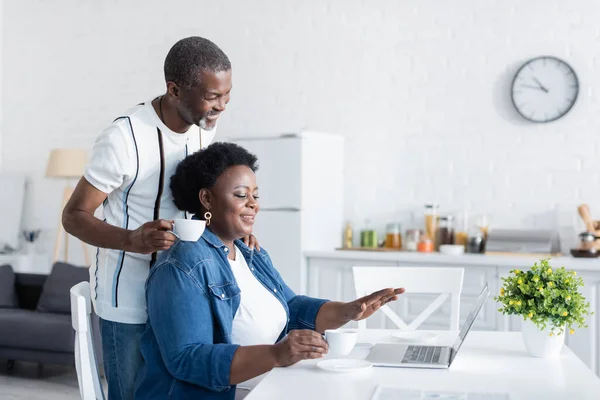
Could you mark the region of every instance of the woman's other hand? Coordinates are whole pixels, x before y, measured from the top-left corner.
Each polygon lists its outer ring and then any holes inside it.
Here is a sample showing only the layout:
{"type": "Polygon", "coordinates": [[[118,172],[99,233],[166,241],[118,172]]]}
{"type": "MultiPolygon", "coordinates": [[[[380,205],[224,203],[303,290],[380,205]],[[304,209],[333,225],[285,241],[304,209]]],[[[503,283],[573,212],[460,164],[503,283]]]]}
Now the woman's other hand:
{"type": "Polygon", "coordinates": [[[311,330],[291,330],[288,335],[279,342],[273,345],[273,349],[276,363],[275,367],[284,367],[292,365],[301,360],[320,358],[328,352],[328,346],[321,334],[311,330]]]}
{"type": "Polygon", "coordinates": [[[244,244],[250,248],[251,249],[257,248],[255,249],[258,251],[260,251],[260,247],[258,242],[255,236],[251,234],[249,235],[244,237],[243,240],[244,244]]]}

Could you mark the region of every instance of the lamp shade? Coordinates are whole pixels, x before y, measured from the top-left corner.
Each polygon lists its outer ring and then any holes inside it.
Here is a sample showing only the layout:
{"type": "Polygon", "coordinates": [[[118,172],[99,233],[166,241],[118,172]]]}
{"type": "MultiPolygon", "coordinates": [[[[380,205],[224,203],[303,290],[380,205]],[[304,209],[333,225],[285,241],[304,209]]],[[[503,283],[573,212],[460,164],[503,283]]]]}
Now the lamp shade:
{"type": "Polygon", "coordinates": [[[82,149],[53,149],[50,154],[46,171],[46,177],[61,178],[77,178],[82,177],[87,160],[87,151],[82,149]]]}

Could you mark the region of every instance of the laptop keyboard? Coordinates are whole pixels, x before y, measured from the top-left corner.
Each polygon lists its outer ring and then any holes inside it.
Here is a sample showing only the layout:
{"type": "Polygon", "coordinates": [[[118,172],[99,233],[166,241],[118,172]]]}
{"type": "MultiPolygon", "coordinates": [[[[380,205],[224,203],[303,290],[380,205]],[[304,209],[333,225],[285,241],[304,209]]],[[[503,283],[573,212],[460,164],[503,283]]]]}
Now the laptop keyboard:
{"type": "Polygon", "coordinates": [[[442,347],[430,346],[409,346],[403,358],[402,363],[411,364],[437,364],[439,361],[442,349],[442,347]]]}

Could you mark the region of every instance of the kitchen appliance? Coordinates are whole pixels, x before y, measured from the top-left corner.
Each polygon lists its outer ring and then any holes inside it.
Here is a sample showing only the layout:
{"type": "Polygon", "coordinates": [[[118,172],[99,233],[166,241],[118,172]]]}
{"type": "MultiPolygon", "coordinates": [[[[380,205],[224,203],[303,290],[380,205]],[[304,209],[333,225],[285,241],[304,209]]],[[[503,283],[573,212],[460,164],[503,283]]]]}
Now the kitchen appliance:
{"type": "Polygon", "coordinates": [[[299,133],[265,137],[246,137],[230,139],[258,157],[259,168],[256,174],[260,198],[260,210],[257,216],[253,232],[259,243],[269,254],[274,266],[279,272],[288,286],[298,294],[306,294],[306,280],[303,255],[305,251],[322,251],[333,250],[338,247],[343,236],[344,225],[343,214],[343,163],[344,142],[342,136],[309,131],[299,133]]]}
{"type": "Polygon", "coordinates": [[[560,255],[560,240],[558,232],[554,230],[511,229],[499,229],[495,228],[489,232],[485,247],[485,254],[523,254],[546,255],[560,255]]]}

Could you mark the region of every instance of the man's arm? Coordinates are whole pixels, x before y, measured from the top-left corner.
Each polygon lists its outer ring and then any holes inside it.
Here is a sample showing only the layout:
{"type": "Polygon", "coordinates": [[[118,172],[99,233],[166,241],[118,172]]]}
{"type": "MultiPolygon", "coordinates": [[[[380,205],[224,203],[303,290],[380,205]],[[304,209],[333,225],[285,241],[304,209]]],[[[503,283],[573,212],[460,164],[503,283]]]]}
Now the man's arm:
{"type": "Polygon", "coordinates": [[[84,178],[81,178],[63,211],[62,222],[64,227],[67,232],[85,242],[97,247],[113,249],[145,254],[168,249],[174,242],[175,236],[165,231],[172,229],[172,221],[160,220],[149,222],[132,231],[111,225],[95,217],[93,212],[107,199],[107,194],[97,189],[84,178]]]}

